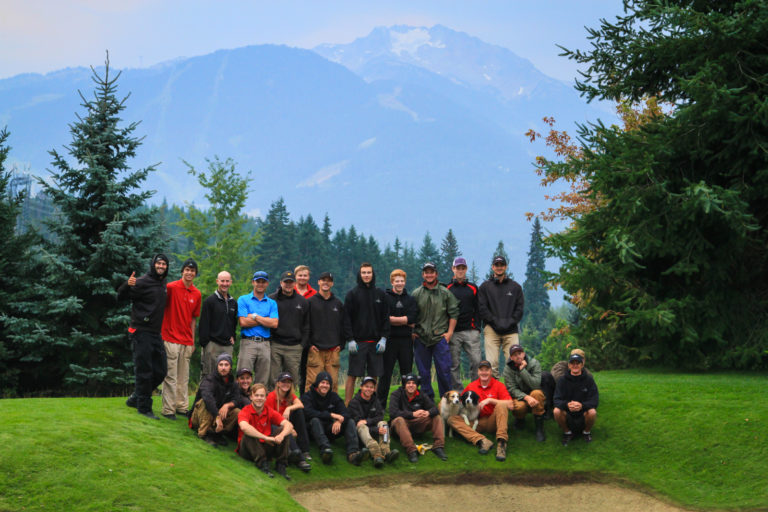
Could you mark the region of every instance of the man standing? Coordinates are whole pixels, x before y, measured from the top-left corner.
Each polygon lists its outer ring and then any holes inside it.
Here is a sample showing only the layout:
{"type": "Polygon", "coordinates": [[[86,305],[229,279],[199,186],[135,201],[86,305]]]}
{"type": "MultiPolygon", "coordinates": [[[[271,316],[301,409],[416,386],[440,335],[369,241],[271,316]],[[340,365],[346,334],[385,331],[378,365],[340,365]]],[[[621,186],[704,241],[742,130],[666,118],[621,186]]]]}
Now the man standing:
{"type": "Polygon", "coordinates": [[[478,293],[478,307],[480,316],[484,323],[485,350],[486,358],[491,362],[494,378],[499,379],[499,361],[500,349],[505,355],[513,344],[519,344],[518,325],[522,318],[524,303],[522,288],[519,284],[507,276],[507,263],[505,258],[501,256],[495,256],[492,262],[493,277],[485,281],[480,287],[478,293]]]}
{"type": "Polygon", "coordinates": [[[451,352],[450,345],[459,314],[459,303],[455,296],[437,280],[437,269],[434,263],[428,262],[422,266],[423,284],[412,293],[418,305],[419,312],[414,331],[414,348],[416,365],[421,378],[423,392],[434,401],[434,391],[431,384],[431,366],[434,361],[440,396],[451,389],[451,352]]]}
{"type": "Polygon", "coordinates": [[[344,345],[344,309],[340,300],[331,292],[334,282],[334,276],[329,272],[323,272],[318,279],[318,293],[309,299],[310,338],[306,368],[306,382],[304,392],[309,391],[310,386],[320,372],[324,371],[330,374],[334,383],[332,391],[337,393],[340,363],[340,352],[344,345]]]}
{"type": "Polygon", "coordinates": [[[594,379],[591,375],[584,372],[584,359],[580,354],[576,353],[570,356],[568,363],[568,372],[557,381],[554,399],[554,417],[563,432],[562,443],[566,447],[573,437],[573,431],[581,430],[584,440],[588,443],[592,441],[591,429],[596,419],[596,410],[599,400],[599,393],[594,379]]]}
{"type": "Polygon", "coordinates": [[[361,263],[357,279],[357,285],[347,293],[344,303],[345,323],[345,335],[349,343],[349,367],[345,390],[345,398],[347,405],[354,394],[355,378],[369,375],[378,379],[383,373],[383,358],[390,329],[389,310],[384,292],[375,287],[375,275],[371,263],[361,263]]]}
{"type": "Polygon", "coordinates": [[[191,257],[183,263],[180,280],[168,283],[166,308],[162,328],[162,335],[167,356],[167,374],[162,385],[162,414],[166,419],[176,420],[176,413],[186,416],[189,405],[189,361],[195,349],[194,338],[196,319],[200,314],[201,304],[201,292],[194,286],[193,282],[198,272],[197,263],[191,257]]]}
{"type": "Polygon", "coordinates": [[[541,388],[542,372],[540,363],[534,358],[527,356],[522,345],[516,344],[510,348],[510,356],[504,370],[504,382],[510,394],[515,400],[512,412],[515,418],[515,429],[521,429],[525,427],[525,417],[530,411],[534,415],[537,441],[542,442],[546,439],[543,427],[546,408],[546,400],[545,395],[541,388]]]}
{"type": "Polygon", "coordinates": [[[456,257],[452,263],[453,279],[447,286],[459,302],[459,314],[455,330],[450,342],[452,363],[451,368],[452,388],[457,390],[463,387],[461,375],[461,355],[462,349],[467,354],[470,365],[469,372],[471,381],[478,379],[477,367],[482,357],[481,353],[478,312],[477,285],[466,280],[467,262],[463,257],[456,257]]]}
{"type": "Polygon", "coordinates": [[[267,388],[274,388],[278,375],[283,372],[288,372],[292,375],[298,375],[303,347],[308,344],[309,336],[309,309],[307,299],[295,292],[295,278],[293,272],[287,271],[281,275],[280,288],[268,297],[277,302],[279,321],[279,326],[272,332],[271,345],[270,377],[267,388]]]}
{"type": "Polygon", "coordinates": [[[407,275],[402,269],[396,269],[391,272],[390,277],[392,288],[385,291],[390,313],[389,319],[391,327],[386,349],[383,356],[384,370],[378,383],[377,394],[383,408],[386,408],[395,362],[399,362],[400,375],[404,375],[412,372],[413,358],[413,343],[412,332],[419,313],[418,306],[414,298],[409,295],[405,288],[407,275]]]}
{"type": "MultiPolygon", "coordinates": [[[[296,277],[296,291],[306,299],[309,299],[318,292],[309,285],[310,274],[310,270],[308,266],[304,265],[299,265],[294,268],[294,273],[296,277]]],[[[304,346],[302,350],[301,359],[299,369],[299,390],[305,390],[305,387],[307,379],[306,372],[308,353],[309,347],[304,346]]]]}
{"type": "Polygon", "coordinates": [[[198,437],[214,447],[218,445],[226,445],[227,441],[224,435],[229,434],[234,437],[237,430],[237,420],[240,410],[239,406],[244,405],[238,384],[231,372],[232,360],[229,354],[224,353],[218,357],[216,365],[217,371],[206,376],[201,383],[196,396],[193,409],[188,424],[190,428],[196,430],[198,437]]]}
{"type": "Polygon", "coordinates": [[[478,405],[481,409],[477,429],[473,430],[460,415],[451,416],[447,421],[452,428],[468,441],[478,447],[480,454],[484,455],[488,453],[493,446],[492,442],[485,437],[482,432],[494,433],[497,443],[496,460],[501,461],[506,460],[506,449],[508,438],[508,411],[514,407],[514,401],[503,384],[492,377],[492,366],[489,361],[484,360],[479,363],[478,372],[478,380],[472,382],[465,388],[464,392],[471,390],[477,394],[480,400],[478,405]]]}
{"type": "Polygon", "coordinates": [[[166,279],[169,260],[164,254],[157,254],[152,258],[148,273],[138,278],[132,273],[128,280],[118,288],[118,299],[131,298],[132,304],[129,327],[129,335],[133,349],[133,359],[135,375],[135,392],[126,400],[126,405],[137,408],[138,413],[152,419],[159,419],[152,411],[152,402],[151,393],[163,380],[167,372],[167,361],[161,333],[163,317],[166,301],[166,279]]]}
{"type": "Polygon", "coordinates": [[[276,302],[264,295],[269,281],[268,274],[263,271],[257,271],[252,275],[253,293],[238,297],[238,314],[241,331],[241,341],[238,358],[238,369],[247,368],[253,370],[254,380],[258,383],[267,382],[270,376],[270,345],[271,329],[278,328],[278,311],[276,302]]]}
{"type": "Polygon", "coordinates": [[[418,391],[419,377],[409,372],[401,378],[402,386],[393,392],[390,398],[389,412],[391,426],[406,451],[408,459],[412,464],[418,462],[419,453],[411,435],[431,430],[433,437],[433,445],[432,452],[443,461],[448,460],[444,450],[444,433],[443,422],[433,400],[418,391]]]}
{"type": "Polygon", "coordinates": [[[198,330],[198,336],[201,347],[201,377],[215,371],[215,362],[220,354],[227,353],[232,357],[235,339],[237,322],[237,300],[228,293],[232,283],[231,275],[223,270],[216,276],[217,290],[203,301],[198,330]]]}

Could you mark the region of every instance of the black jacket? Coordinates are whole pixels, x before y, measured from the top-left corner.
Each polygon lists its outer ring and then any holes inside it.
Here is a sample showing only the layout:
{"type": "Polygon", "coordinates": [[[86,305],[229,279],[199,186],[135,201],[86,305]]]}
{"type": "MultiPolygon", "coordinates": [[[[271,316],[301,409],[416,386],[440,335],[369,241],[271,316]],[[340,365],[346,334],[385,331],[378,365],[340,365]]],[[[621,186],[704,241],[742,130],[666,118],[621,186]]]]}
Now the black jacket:
{"type": "Polygon", "coordinates": [[[228,294],[225,298],[217,290],[203,301],[201,311],[198,330],[198,338],[201,346],[204,347],[211,341],[219,345],[226,346],[230,346],[230,338],[234,338],[236,334],[236,327],[238,322],[237,313],[238,308],[236,299],[228,294]]]}
{"type": "Polygon", "coordinates": [[[344,333],[344,310],[342,302],[333,294],[326,300],[318,293],[308,299],[310,332],[309,345],[314,346],[322,350],[328,350],[338,347],[343,347],[345,342],[344,333]]]}
{"type": "Polygon", "coordinates": [[[564,411],[568,411],[567,403],[571,401],[576,401],[582,403],[582,412],[586,411],[590,409],[597,408],[599,400],[599,394],[596,384],[592,375],[586,374],[582,371],[582,375],[574,376],[568,371],[564,376],[557,380],[553,402],[554,406],[564,411]]]}
{"type": "Polygon", "coordinates": [[[390,421],[402,416],[406,419],[414,419],[413,412],[422,409],[428,410],[431,418],[438,414],[438,410],[433,401],[426,395],[422,393],[417,394],[410,402],[404,388],[400,387],[391,394],[389,407],[390,421]]]}
{"type": "Polygon", "coordinates": [[[309,308],[308,301],[301,295],[294,291],[290,296],[284,294],[281,287],[268,297],[275,300],[277,304],[279,320],[278,327],[271,331],[271,339],[273,343],[295,346],[300,344],[306,348],[309,338],[309,308]]]}
{"type": "Polygon", "coordinates": [[[332,422],[331,413],[341,414],[347,420],[350,418],[348,410],[340,396],[331,389],[325,396],[321,396],[317,391],[317,386],[321,380],[328,380],[331,384],[332,389],[332,378],[328,372],[320,372],[310,390],[304,393],[300,399],[304,406],[304,414],[307,422],[314,418],[318,418],[325,424],[329,424],[332,422]]]}
{"type": "Polygon", "coordinates": [[[467,281],[461,282],[454,279],[446,286],[459,301],[459,315],[455,329],[455,332],[464,331],[474,329],[479,329],[478,308],[478,288],[476,284],[467,281]]]}
{"type": "Polygon", "coordinates": [[[347,293],[344,303],[345,331],[346,340],[365,341],[377,341],[382,337],[388,337],[390,332],[389,311],[386,295],[382,290],[375,287],[375,273],[371,282],[364,284],[358,271],[357,285],[347,293]]]}
{"type": "Polygon", "coordinates": [[[126,280],[118,289],[118,299],[130,298],[132,302],[130,321],[130,327],[139,331],[146,331],[160,334],[161,331],[166,300],[166,283],[167,271],[162,275],[158,275],[155,269],[155,262],[159,259],[169,260],[164,255],[158,254],[152,258],[149,272],[136,280],[135,286],[129,286],[126,280]]]}
{"type": "MultiPolygon", "coordinates": [[[[398,295],[392,289],[386,289],[386,297],[389,308],[389,316],[401,317],[406,315],[408,324],[415,324],[419,313],[419,308],[415,299],[409,295],[405,289],[402,294],[398,295]]],[[[403,337],[410,338],[413,329],[408,325],[390,326],[390,336],[394,338],[396,337],[403,338],[403,337]]]]}
{"type": "Polygon", "coordinates": [[[231,374],[225,379],[216,371],[205,376],[201,382],[194,401],[195,404],[199,399],[203,399],[208,412],[215,416],[217,415],[219,410],[225,403],[232,402],[238,407],[243,404],[242,395],[235,377],[231,374]]]}
{"type": "Polygon", "coordinates": [[[518,325],[522,318],[524,307],[524,299],[521,285],[506,276],[502,281],[498,281],[494,278],[484,281],[478,291],[478,307],[480,318],[498,334],[505,334],[518,333],[518,325]]]}
{"type": "Polygon", "coordinates": [[[348,408],[351,418],[356,426],[358,421],[365,420],[370,433],[374,438],[378,437],[378,423],[384,419],[384,409],[379,401],[375,392],[373,394],[370,400],[365,400],[358,391],[349,403],[348,408]]]}

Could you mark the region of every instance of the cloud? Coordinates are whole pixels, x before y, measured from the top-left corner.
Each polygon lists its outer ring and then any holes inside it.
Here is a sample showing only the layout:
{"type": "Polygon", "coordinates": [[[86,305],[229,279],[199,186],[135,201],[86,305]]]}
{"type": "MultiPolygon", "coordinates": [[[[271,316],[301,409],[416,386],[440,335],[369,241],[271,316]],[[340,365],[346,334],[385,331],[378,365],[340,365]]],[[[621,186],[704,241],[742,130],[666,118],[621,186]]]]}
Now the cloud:
{"type": "Polygon", "coordinates": [[[358,149],[366,149],[372,146],[376,141],[376,137],[372,137],[362,142],[358,145],[358,149]]]}
{"type": "Polygon", "coordinates": [[[245,213],[247,214],[246,215],[252,218],[262,218],[262,214],[260,209],[258,208],[254,208],[245,213]]]}
{"type": "Polygon", "coordinates": [[[345,160],[324,167],[319,170],[309,177],[298,184],[296,188],[309,187],[313,187],[321,185],[334,176],[339,175],[350,162],[349,160],[345,160]]]}

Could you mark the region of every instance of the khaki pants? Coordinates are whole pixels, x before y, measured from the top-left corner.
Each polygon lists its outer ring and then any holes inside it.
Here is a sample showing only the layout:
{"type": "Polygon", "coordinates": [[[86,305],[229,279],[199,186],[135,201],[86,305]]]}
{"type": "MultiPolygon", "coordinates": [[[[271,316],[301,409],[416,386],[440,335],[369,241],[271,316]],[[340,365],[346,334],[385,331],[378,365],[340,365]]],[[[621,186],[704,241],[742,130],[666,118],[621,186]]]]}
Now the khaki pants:
{"type": "Polygon", "coordinates": [[[308,352],[306,374],[306,382],[304,392],[308,391],[313,384],[317,376],[320,372],[325,371],[329,373],[333,379],[332,391],[338,393],[338,386],[340,362],[340,350],[320,350],[316,351],[310,348],[308,352]]]}
{"type": "Polygon", "coordinates": [[[391,428],[397,435],[407,454],[417,450],[413,439],[412,434],[419,434],[431,429],[433,437],[433,448],[439,448],[444,446],[444,437],[442,417],[439,414],[433,417],[429,417],[410,419],[406,419],[402,417],[398,417],[391,421],[391,428]]]}
{"type": "Polygon", "coordinates": [[[495,438],[506,441],[508,440],[508,410],[505,404],[497,404],[493,412],[490,416],[479,418],[476,432],[471,427],[471,425],[467,425],[462,417],[458,415],[452,416],[448,419],[449,425],[464,438],[473,444],[485,438],[480,432],[495,433],[495,438]]]}
{"type": "MultiPolygon", "coordinates": [[[[389,442],[385,443],[383,441],[383,436],[379,435],[377,440],[372,437],[368,426],[364,424],[364,425],[357,426],[357,432],[359,437],[362,442],[362,445],[368,448],[372,457],[385,457],[389,454],[390,450],[389,442]]],[[[381,421],[377,423],[377,428],[381,428],[383,426],[387,426],[387,422],[381,421]]]]}
{"type": "Polygon", "coordinates": [[[270,342],[267,340],[258,340],[258,341],[242,338],[240,346],[237,364],[237,369],[247,368],[253,372],[253,383],[261,383],[268,386],[270,374],[270,342]]]}
{"type": "Polygon", "coordinates": [[[233,345],[224,346],[211,341],[206,346],[201,348],[201,378],[208,374],[217,372],[217,359],[221,354],[226,353],[233,357],[233,345]]]}
{"type": "Polygon", "coordinates": [[[188,391],[189,375],[189,361],[195,349],[194,345],[184,345],[165,341],[164,344],[167,356],[167,373],[162,386],[162,414],[173,414],[177,411],[184,414],[189,408],[189,395],[188,391]]]}
{"type": "Polygon", "coordinates": [[[270,390],[275,389],[275,383],[279,374],[285,370],[292,374],[294,386],[298,389],[299,381],[299,370],[301,359],[301,355],[303,349],[301,345],[282,345],[272,341],[270,349],[270,374],[269,383],[265,383],[270,390]]]}
{"type": "MultiPolygon", "coordinates": [[[[210,432],[215,432],[215,417],[206,408],[204,400],[200,399],[195,403],[192,414],[190,418],[190,428],[197,430],[197,435],[201,438],[210,432]]],[[[241,409],[232,407],[223,422],[223,432],[236,432],[238,415],[241,409]]]]}
{"type": "Polygon", "coordinates": [[[524,418],[531,411],[533,415],[540,416],[545,414],[546,410],[546,398],[542,390],[533,390],[528,394],[539,402],[537,406],[532,409],[525,400],[516,400],[512,412],[513,416],[518,419],[524,418]]]}
{"type": "Polygon", "coordinates": [[[491,327],[486,325],[484,329],[485,349],[486,359],[490,361],[492,366],[493,376],[497,381],[500,377],[499,370],[499,364],[500,350],[505,360],[508,356],[509,348],[515,344],[519,344],[519,337],[517,333],[506,334],[502,335],[497,334],[491,327]]]}

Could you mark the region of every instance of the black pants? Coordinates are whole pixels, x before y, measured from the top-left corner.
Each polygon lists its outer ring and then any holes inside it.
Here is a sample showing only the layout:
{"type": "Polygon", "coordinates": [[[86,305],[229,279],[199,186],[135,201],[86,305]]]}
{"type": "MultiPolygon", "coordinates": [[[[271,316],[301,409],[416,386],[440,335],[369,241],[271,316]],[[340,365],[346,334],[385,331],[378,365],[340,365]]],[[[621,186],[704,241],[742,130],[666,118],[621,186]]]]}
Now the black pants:
{"type": "Polygon", "coordinates": [[[308,359],[309,347],[303,348],[301,358],[299,370],[299,394],[303,393],[306,388],[306,380],[308,359]]]}
{"type": "Polygon", "coordinates": [[[355,426],[352,420],[347,420],[343,423],[339,434],[332,434],[331,429],[332,423],[327,423],[322,421],[318,418],[312,418],[309,423],[309,428],[312,436],[320,449],[330,448],[330,443],[339,437],[344,436],[346,447],[346,452],[348,455],[359,451],[358,438],[355,426]]]}
{"type": "MultiPolygon", "coordinates": [[[[275,459],[277,464],[287,464],[289,441],[287,437],[283,442],[278,445],[267,443],[263,443],[258,439],[244,435],[239,446],[238,453],[242,458],[259,464],[265,460],[275,459]]],[[[282,429],[278,427],[278,431],[282,429]]]]}
{"type": "Polygon", "coordinates": [[[553,407],[553,400],[555,391],[556,383],[552,375],[549,371],[543,371],[541,378],[541,388],[546,398],[546,405],[547,413],[550,413],[553,407]]]}
{"type": "Polygon", "coordinates": [[[163,341],[160,334],[146,331],[137,331],[130,335],[133,347],[133,359],[135,371],[135,394],[137,402],[137,408],[140,413],[152,412],[152,401],[151,392],[164,381],[167,373],[167,359],[163,341]]]}
{"type": "MultiPolygon", "coordinates": [[[[297,449],[304,453],[309,452],[309,437],[306,420],[302,409],[292,410],[289,416],[289,420],[292,424],[296,433],[296,437],[290,435],[290,450],[293,451],[297,449]]],[[[273,435],[279,433],[281,427],[273,425],[272,430],[273,435]]]]}
{"type": "Polygon", "coordinates": [[[405,375],[412,372],[414,353],[413,344],[413,340],[410,336],[406,337],[388,338],[386,349],[383,355],[383,374],[379,379],[377,387],[377,395],[385,411],[389,393],[395,362],[399,363],[399,367],[400,375],[405,375]]]}

